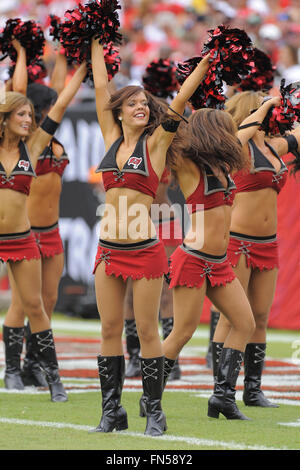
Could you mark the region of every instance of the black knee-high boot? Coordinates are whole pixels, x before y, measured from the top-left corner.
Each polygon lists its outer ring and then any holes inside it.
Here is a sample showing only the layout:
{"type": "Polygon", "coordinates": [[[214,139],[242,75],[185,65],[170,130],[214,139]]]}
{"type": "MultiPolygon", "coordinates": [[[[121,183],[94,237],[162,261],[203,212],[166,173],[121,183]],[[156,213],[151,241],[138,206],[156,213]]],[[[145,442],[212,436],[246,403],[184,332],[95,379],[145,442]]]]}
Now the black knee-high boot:
{"type": "Polygon", "coordinates": [[[3,324],[3,339],[5,350],[5,368],[4,381],[6,389],[12,389],[23,390],[24,387],[21,376],[21,355],[23,346],[24,332],[24,327],[14,328],[16,327],[9,327],[3,324]]]}
{"type": "Polygon", "coordinates": [[[102,416],[99,425],[93,430],[90,432],[111,432],[115,429],[118,431],[124,430],[128,428],[127,414],[125,410],[121,405],[121,397],[125,375],[125,361],[124,356],[102,356],[98,355],[98,367],[102,397],[102,416]]]}
{"type": "Polygon", "coordinates": [[[224,343],[222,342],[216,342],[212,341],[211,344],[212,364],[213,375],[214,381],[215,385],[217,381],[219,364],[220,359],[224,343]]]}
{"type": "Polygon", "coordinates": [[[220,412],[228,419],[233,419],[248,420],[248,418],[240,412],[236,404],[235,399],[236,389],[235,389],[243,358],[243,352],[229,348],[223,348],[220,358],[217,379],[213,395],[210,398],[208,404],[208,416],[214,418],[218,418],[220,412]]]}
{"type": "Polygon", "coordinates": [[[129,360],[126,368],[125,377],[131,378],[132,377],[141,377],[140,357],[139,359],[140,349],[140,342],[138,336],[136,327],[136,323],[134,319],[125,320],[124,325],[125,323],[125,330],[127,351],[129,356],[129,360]]]}
{"type": "Polygon", "coordinates": [[[51,398],[52,402],[65,402],[68,398],[60,379],[58,364],[53,336],[52,329],[42,331],[32,334],[33,349],[39,364],[45,373],[47,382],[50,390],[51,398]]]}
{"type": "Polygon", "coordinates": [[[145,397],[146,413],[147,422],[145,431],[145,435],[158,436],[162,435],[167,428],[165,415],[162,410],[161,405],[161,400],[163,391],[164,379],[164,357],[148,358],[141,358],[142,379],[143,387],[143,396],[145,397]]]}
{"type": "MultiPolygon", "coordinates": [[[[163,339],[166,339],[172,331],[174,322],[173,317],[168,317],[170,318],[162,318],[161,323],[162,321],[162,325],[163,339]]],[[[171,381],[178,380],[181,378],[181,372],[178,358],[177,358],[173,366],[171,371],[168,376],[167,380],[171,381]]]]}
{"type": "Polygon", "coordinates": [[[261,381],[264,364],[266,348],[266,343],[249,343],[246,347],[244,361],[244,387],[243,400],[246,406],[270,407],[277,408],[278,405],[270,402],[264,395],[261,389],[261,381]]]}
{"type": "Polygon", "coordinates": [[[25,337],[26,353],[24,359],[23,366],[21,374],[23,383],[26,386],[45,387],[49,387],[44,372],[37,361],[36,356],[34,350],[31,332],[29,323],[25,328],[25,337]]]}
{"type": "Polygon", "coordinates": [[[209,340],[209,344],[206,356],[206,364],[209,369],[213,368],[212,347],[212,343],[215,331],[220,315],[220,313],[212,308],[211,307],[210,314],[210,329],[209,340]]]}
{"type": "MultiPolygon", "coordinates": [[[[164,390],[170,374],[172,372],[172,368],[173,368],[176,361],[165,357],[164,363],[164,367],[163,386],[163,390],[164,390]]],[[[146,398],[144,393],[140,399],[140,417],[145,417],[147,413],[146,410],[146,398]]]]}

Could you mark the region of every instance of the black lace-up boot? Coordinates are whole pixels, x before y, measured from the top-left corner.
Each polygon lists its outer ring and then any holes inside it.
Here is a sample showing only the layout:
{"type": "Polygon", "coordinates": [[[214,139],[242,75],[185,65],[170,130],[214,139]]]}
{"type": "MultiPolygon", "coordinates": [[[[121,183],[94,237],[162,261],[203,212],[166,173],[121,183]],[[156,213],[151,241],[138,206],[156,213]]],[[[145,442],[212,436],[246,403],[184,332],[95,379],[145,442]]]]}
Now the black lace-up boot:
{"type": "Polygon", "coordinates": [[[121,405],[121,397],[125,375],[125,361],[124,356],[102,356],[98,355],[98,367],[102,397],[102,416],[98,427],[90,432],[111,432],[115,429],[118,431],[124,430],[128,428],[127,414],[125,410],[121,405]]]}
{"type": "Polygon", "coordinates": [[[136,327],[136,323],[134,319],[129,320],[125,320],[125,326],[126,344],[127,350],[129,357],[129,359],[126,370],[125,377],[131,378],[134,377],[141,377],[141,370],[139,354],[140,354],[140,342],[138,336],[136,327]]]}
{"type": "Polygon", "coordinates": [[[162,410],[161,405],[161,401],[164,383],[164,357],[149,358],[145,359],[141,358],[142,379],[143,385],[143,392],[146,408],[146,415],[147,421],[145,435],[158,436],[162,435],[167,428],[165,415],[162,410]]]}
{"type": "MultiPolygon", "coordinates": [[[[164,390],[170,374],[172,372],[172,368],[173,368],[176,361],[165,357],[164,364],[164,369],[163,386],[163,390],[164,390]]],[[[146,408],[146,398],[144,393],[140,399],[140,417],[145,417],[147,413],[146,408]]]]}
{"type": "Polygon", "coordinates": [[[252,406],[267,407],[278,408],[277,404],[272,403],[266,398],[261,389],[261,380],[264,366],[266,347],[266,343],[249,343],[246,347],[244,361],[244,387],[243,400],[246,406],[252,406]]]}
{"type": "Polygon", "coordinates": [[[243,362],[243,352],[229,348],[223,348],[220,358],[217,378],[213,395],[210,398],[208,404],[208,416],[214,418],[218,418],[220,412],[228,419],[233,419],[248,420],[248,418],[240,412],[236,404],[235,399],[236,389],[235,389],[242,362],[243,362]]]}
{"type": "Polygon", "coordinates": [[[217,380],[219,363],[224,343],[211,341],[212,364],[213,376],[214,380],[214,384],[216,384],[217,380]]]}
{"type": "Polygon", "coordinates": [[[25,328],[25,337],[26,353],[24,359],[23,366],[21,374],[23,383],[26,386],[44,387],[48,387],[48,383],[46,379],[44,371],[41,368],[38,362],[37,362],[34,350],[32,338],[30,327],[29,323],[25,328]]]}
{"type": "MultiPolygon", "coordinates": [[[[174,322],[172,317],[168,317],[170,318],[162,318],[161,323],[162,321],[162,325],[163,339],[166,339],[172,331],[174,322]]],[[[180,380],[181,376],[181,372],[178,359],[176,359],[172,368],[171,372],[170,372],[167,380],[172,381],[176,380],[180,380]]]]}
{"type": "Polygon", "coordinates": [[[5,350],[5,368],[4,381],[6,389],[10,389],[23,390],[24,387],[21,376],[21,355],[23,346],[24,332],[24,327],[14,328],[16,327],[10,327],[3,325],[3,339],[5,350]]]}
{"type": "Polygon", "coordinates": [[[50,390],[51,398],[52,402],[65,402],[68,398],[60,379],[58,364],[52,330],[51,329],[31,334],[33,345],[33,349],[39,364],[45,373],[47,382],[50,390]]]}

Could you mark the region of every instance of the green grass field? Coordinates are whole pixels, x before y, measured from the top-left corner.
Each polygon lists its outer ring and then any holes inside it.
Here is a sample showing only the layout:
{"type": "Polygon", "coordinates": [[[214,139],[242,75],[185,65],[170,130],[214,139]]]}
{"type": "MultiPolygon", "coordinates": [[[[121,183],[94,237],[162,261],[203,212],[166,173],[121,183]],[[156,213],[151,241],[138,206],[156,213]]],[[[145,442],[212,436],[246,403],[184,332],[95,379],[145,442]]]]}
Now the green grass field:
{"type": "MultiPolygon", "coordinates": [[[[62,379],[70,397],[68,403],[51,403],[49,392],[28,389],[24,392],[13,392],[5,390],[3,381],[4,359],[2,343],[0,349],[0,450],[60,450],[155,451],[161,450],[166,451],[234,450],[300,450],[300,364],[298,352],[300,345],[300,332],[290,331],[269,330],[266,372],[263,381],[267,383],[266,392],[270,398],[279,403],[280,407],[276,409],[251,408],[244,406],[241,400],[242,376],[237,397],[239,407],[252,421],[229,421],[222,417],[215,419],[207,418],[207,402],[211,392],[210,385],[212,381],[209,373],[201,363],[195,371],[187,358],[204,358],[208,342],[208,326],[200,325],[195,336],[182,351],[183,370],[191,368],[190,377],[185,376],[173,386],[167,387],[163,399],[163,408],[167,417],[168,429],[162,438],[145,437],[145,418],[139,418],[138,402],[141,395],[141,381],[126,380],[121,402],[128,412],[129,427],[127,431],[105,434],[88,432],[99,424],[101,413],[101,396],[96,371],[96,358],[100,328],[100,322],[93,320],[81,320],[58,315],[54,315],[53,328],[57,340],[58,358],[63,361],[62,370],[67,370],[66,375],[62,374],[62,379]],[[93,364],[88,366],[89,374],[76,377],[76,371],[72,377],[72,367],[82,370],[87,358],[85,353],[89,353],[93,364]],[[80,344],[80,350],[76,350],[73,357],[72,342],[67,342],[75,337],[80,344]],[[203,379],[208,386],[201,388],[191,388],[201,385],[203,379]],[[89,345],[88,339],[93,345],[93,351],[89,345]],[[69,355],[73,359],[68,366],[69,355]],[[276,366],[276,373],[271,369],[276,366]]],[[[0,317],[1,325],[4,318],[3,313],[0,317]]]]}

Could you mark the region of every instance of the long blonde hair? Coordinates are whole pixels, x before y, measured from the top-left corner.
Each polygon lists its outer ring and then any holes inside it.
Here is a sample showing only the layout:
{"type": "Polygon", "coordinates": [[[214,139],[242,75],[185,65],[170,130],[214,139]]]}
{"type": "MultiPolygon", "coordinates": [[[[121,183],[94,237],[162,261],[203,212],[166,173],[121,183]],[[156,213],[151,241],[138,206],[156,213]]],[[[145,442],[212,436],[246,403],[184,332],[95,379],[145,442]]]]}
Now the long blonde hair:
{"type": "Polygon", "coordinates": [[[4,123],[9,116],[15,111],[19,108],[23,106],[28,104],[31,108],[32,114],[32,122],[30,132],[33,132],[36,128],[34,108],[32,103],[27,97],[20,93],[10,91],[5,93],[4,100],[0,104],[0,139],[2,139],[4,132],[4,123]]]}
{"type": "Polygon", "coordinates": [[[225,104],[225,110],[230,113],[234,120],[238,127],[243,121],[246,118],[255,110],[260,107],[262,99],[266,94],[260,91],[256,92],[252,91],[246,91],[237,93],[227,100],[225,104]]]}

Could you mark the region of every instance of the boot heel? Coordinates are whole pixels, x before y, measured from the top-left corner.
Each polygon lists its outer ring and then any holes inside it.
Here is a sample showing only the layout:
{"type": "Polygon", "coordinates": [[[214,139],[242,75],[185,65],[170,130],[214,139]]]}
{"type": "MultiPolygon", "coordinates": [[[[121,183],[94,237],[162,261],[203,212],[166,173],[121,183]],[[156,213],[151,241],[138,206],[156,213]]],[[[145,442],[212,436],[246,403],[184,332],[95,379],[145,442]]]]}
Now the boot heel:
{"type": "Polygon", "coordinates": [[[118,421],[118,422],[115,428],[117,430],[115,431],[120,431],[128,429],[128,422],[127,417],[125,417],[118,421]]]}
{"type": "Polygon", "coordinates": [[[211,418],[215,418],[218,419],[219,417],[219,412],[220,414],[219,410],[218,410],[211,406],[208,406],[208,411],[207,416],[211,418]]]}

